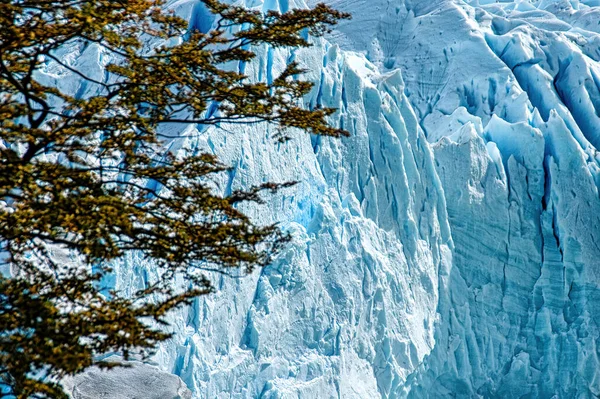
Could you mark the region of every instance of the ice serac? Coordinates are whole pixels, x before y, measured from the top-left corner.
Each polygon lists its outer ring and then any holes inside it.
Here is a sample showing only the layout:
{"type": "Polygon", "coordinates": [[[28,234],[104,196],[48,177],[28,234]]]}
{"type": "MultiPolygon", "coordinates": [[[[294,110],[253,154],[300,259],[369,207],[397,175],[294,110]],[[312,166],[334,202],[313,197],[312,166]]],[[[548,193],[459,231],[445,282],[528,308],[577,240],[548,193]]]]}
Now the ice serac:
{"type": "Polygon", "coordinates": [[[439,323],[435,327],[435,346],[415,373],[409,376],[404,387],[391,396],[430,397],[597,397],[600,393],[598,358],[598,274],[600,233],[598,183],[598,31],[597,22],[600,11],[595,2],[541,1],[502,2],[480,1],[399,2],[392,5],[382,1],[368,7],[385,11],[381,16],[358,12],[358,21],[345,25],[334,36],[347,48],[361,48],[380,69],[401,67],[406,84],[405,91],[434,150],[436,169],[443,186],[454,247],[450,276],[440,279],[439,323]],[[377,33],[370,42],[353,32],[352,23],[377,33]],[[396,48],[389,41],[402,43],[396,48]]]}
{"type": "MultiPolygon", "coordinates": [[[[174,339],[163,345],[154,360],[164,369],[181,377],[196,398],[281,398],[598,397],[600,393],[600,196],[600,63],[600,3],[596,0],[526,0],[497,2],[489,0],[328,0],[331,5],[355,15],[312,48],[293,51],[260,47],[256,61],[239,67],[253,79],[269,81],[292,60],[299,61],[316,87],[306,99],[306,107],[326,106],[340,109],[330,121],[352,132],[350,139],[334,140],[292,132],[292,140],[281,144],[272,139],[276,131],[264,126],[210,128],[182,125],[174,129],[186,136],[172,146],[213,152],[234,168],[218,184],[223,193],[269,181],[297,181],[301,183],[268,198],[267,206],[248,207],[246,211],[262,223],[279,222],[295,239],[274,263],[244,280],[215,276],[218,292],[171,316],[174,339]]],[[[131,290],[153,277],[152,265],[132,257],[116,265],[113,286],[131,290]]],[[[213,19],[197,1],[179,0],[168,4],[196,29],[208,30],[213,19]]],[[[102,75],[103,53],[92,46],[84,50],[66,49],[64,55],[102,75]]],[[[314,4],[291,0],[246,0],[239,3],[253,9],[282,11],[314,4]]],[[[80,96],[94,88],[77,86],[72,78],[52,70],[51,64],[45,74],[80,96]]]]}
{"type": "Polygon", "coordinates": [[[437,313],[440,271],[449,269],[451,262],[451,241],[441,183],[437,175],[431,149],[404,92],[404,84],[399,70],[382,73],[361,54],[343,51],[326,41],[316,41],[314,48],[299,51],[259,48],[259,62],[246,65],[246,73],[259,80],[276,76],[292,58],[309,71],[307,77],[316,83],[305,105],[340,108],[331,122],[351,131],[352,137],[343,141],[314,137],[295,131],[291,141],[281,145],[272,139],[275,131],[262,126],[220,129],[189,130],[190,139],[179,145],[213,151],[235,169],[222,181],[223,190],[233,190],[268,181],[300,181],[298,185],[269,198],[268,205],[246,209],[257,219],[266,223],[277,221],[294,235],[294,241],[273,264],[246,280],[218,279],[219,292],[202,299],[172,319],[178,334],[175,340],[164,348],[157,360],[183,378],[198,397],[253,397],[276,398],[370,397],[389,396],[396,392],[434,346],[433,332],[437,313]]]}

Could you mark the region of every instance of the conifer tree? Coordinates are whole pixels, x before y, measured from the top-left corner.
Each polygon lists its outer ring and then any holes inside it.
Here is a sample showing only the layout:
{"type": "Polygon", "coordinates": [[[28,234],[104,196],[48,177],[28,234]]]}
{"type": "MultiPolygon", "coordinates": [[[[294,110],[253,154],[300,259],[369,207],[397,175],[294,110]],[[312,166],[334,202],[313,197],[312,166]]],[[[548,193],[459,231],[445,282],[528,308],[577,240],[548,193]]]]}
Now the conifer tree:
{"type": "Polygon", "coordinates": [[[0,276],[0,380],[4,395],[20,398],[64,398],[59,379],[82,371],[90,366],[111,367],[97,356],[107,353],[147,357],[158,343],[170,337],[163,328],[166,313],[213,289],[205,271],[251,270],[267,264],[288,238],[274,225],[257,225],[239,210],[238,203],[261,200],[262,192],[278,190],[283,185],[270,183],[221,196],[210,183],[212,177],[228,170],[213,154],[175,154],[164,149],[169,137],[161,137],[161,126],[174,123],[191,123],[204,125],[270,123],[285,128],[298,128],[312,134],[339,137],[348,133],[327,124],[327,117],[336,110],[326,108],[307,110],[300,103],[313,85],[297,78],[303,71],[293,62],[271,83],[253,82],[231,65],[253,61],[253,45],[309,47],[305,32],[318,37],[339,19],[348,17],[322,4],[312,9],[295,9],[284,14],[272,11],[265,14],[212,0],[201,0],[214,17],[213,29],[207,32],[189,31],[187,22],[165,11],[164,0],[1,0],[0,5],[0,260],[10,272],[0,276]],[[142,254],[160,269],[160,277],[131,295],[103,289],[101,280],[110,270],[110,263],[132,252],[142,254]],[[104,79],[96,79],[58,55],[64,46],[97,46],[112,59],[104,79]],[[39,79],[39,70],[50,63],[72,74],[98,94],[75,97],[39,79]],[[178,289],[174,279],[186,281],[186,290],[178,289]],[[143,46],[150,41],[166,43],[149,49],[143,46]]]}

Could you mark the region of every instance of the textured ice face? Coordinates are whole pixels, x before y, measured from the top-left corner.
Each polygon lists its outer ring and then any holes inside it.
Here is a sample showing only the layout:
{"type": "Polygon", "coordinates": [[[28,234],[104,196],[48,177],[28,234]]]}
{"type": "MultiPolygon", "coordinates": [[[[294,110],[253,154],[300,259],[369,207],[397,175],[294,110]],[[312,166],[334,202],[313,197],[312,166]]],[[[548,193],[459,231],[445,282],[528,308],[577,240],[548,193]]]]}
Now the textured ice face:
{"type": "MultiPolygon", "coordinates": [[[[175,338],[162,346],[155,359],[163,369],[178,374],[198,398],[346,398],[447,397],[592,397],[600,395],[600,367],[598,357],[600,294],[600,216],[598,148],[600,141],[600,1],[581,1],[329,0],[330,4],[355,15],[311,49],[296,51],[258,47],[258,59],[244,70],[256,80],[270,80],[292,59],[299,61],[316,85],[305,104],[340,108],[331,121],[352,132],[350,139],[334,140],[293,133],[293,140],[281,145],[272,140],[273,131],[261,126],[217,130],[191,126],[176,126],[188,136],[172,144],[214,152],[234,170],[219,183],[223,192],[269,181],[300,181],[298,185],[268,198],[267,205],[247,209],[259,222],[279,222],[296,236],[294,241],[274,264],[244,280],[217,278],[218,292],[171,316],[175,338]]],[[[132,257],[117,265],[113,285],[130,290],[152,277],[152,265],[132,257]]],[[[207,29],[211,18],[195,1],[179,0],[169,5],[198,29],[207,29]]],[[[98,75],[107,60],[91,45],[80,55],[75,48],[64,53],[98,75]]],[[[313,3],[289,0],[248,0],[239,2],[255,9],[286,9],[313,3]]],[[[88,90],[63,71],[58,75],[49,73],[48,77],[80,94],[88,90]]]]}
{"type": "Polygon", "coordinates": [[[436,345],[420,367],[393,396],[438,397],[457,393],[466,396],[594,397],[599,394],[597,341],[598,271],[600,232],[598,186],[598,104],[599,93],[597,16],[600,11],[593,2],[542,1],[538,2],[449,2],[437,2],[434,10],[423,11],[402,1],[395,14],[360,14],[358,24],[377,28],[372,42],[365,44],[347,22],[332,38],[340,37],[345,46],[359,45],[380,70],[400,66],[406,85],[405,91],[434,150],[436,169],[443,185],[454,248],[450,277],[440,282],[439,322],[435,334],[436,345]],[[401,48],[393,49],[387,40],[394,35],[401,48]]]}
{"type": "Polygon", "coordinates": [[[265,65],[249,65],[247,72],[257,78],[281,70],[291,55],[311,72],[309,77],[318,83],[306,104],[340,107],[340,113],[335,119],[353,134],[345,141],[313,138],[300,133],[282,146],[272,140],[273,131],[254,126],[242,132],[204,131],[201,142],[195,139],[184,145],[201,145],[216,152],[236,168],[222,185],[234,189],[267,181],[299,180],[300,184],[271,198],[267,206],[247,210],[264,222],[281,221],[283,227],[293,232],[296,240],[272,266],[243,281],[222,280],[217,295],[199,300],[189,309],[173,319],[180,334],[172,345],[165,347],[159,361],[172,367],[201,397],[224,397],[232,392],[245,397],[284,397],[302,395],[316,398],[341,395],[345,397],[375,397],[396,391],[434,346],[433,334],[438,302],[438,273],[451,265],[450,237],[443,195],[430,148],[403,91],[403,82],[398,71],[383,76],[363,56],[340,52],[338,48],[322,42],[312,49],[294,54],[265,49],[265,65]]]}

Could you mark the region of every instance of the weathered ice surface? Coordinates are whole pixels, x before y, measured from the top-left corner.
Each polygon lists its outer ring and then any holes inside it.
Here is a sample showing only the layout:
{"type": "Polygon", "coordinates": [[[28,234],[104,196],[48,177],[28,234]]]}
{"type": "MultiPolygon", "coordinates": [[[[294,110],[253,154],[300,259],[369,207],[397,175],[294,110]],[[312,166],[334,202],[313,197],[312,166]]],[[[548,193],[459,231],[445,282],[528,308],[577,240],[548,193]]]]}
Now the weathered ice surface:
{"type": "MultiPolygon", "coordinates": [[[[328,0],[329,4],[355,15],[312,48],[298,51],[260,47],[256,62],[237,66],[256,80],[272,80],[288,61],[296,60],[309,71],[306,77],[317,84],[305,104],[340,108],[331,122],[351,131],[350,139],[332,140],[292,132],[292,141],[279,144],[271,137],[277,132],[263,126],[210,128],[182,125],[170,129],[187,137],[174,141],[172,147],[214,152],[234,169],[218,185],[223,192],[266,182],[300,181],[298,185],[268,198],[267,205],[246,209],[260,223],[280,222],[296,239],[272,265],[245,279],[216,278],[218,292],[171,316],[175,338],[162,346],[154,359],[162,369],[180,376],[196,398],[301,398],[493,397],[588,398],[600,396],[600,195],[600,0],[473,0],[328,0]]],[[[131,256],[116,266],[112,284],[119,289],[132,289],[153,278],[153,266],[131,256]]],[[[65,49],[65,56],[102,80],[105,58],[96,47],[65,49]]],[[[213,21],[198,1],[178,0],[168,5],[199,29],[208,30],[213,21]]],[[[46,76],[79,96],[94,90],[49,64],[46,76]]],[[[314,4],[297,0],[240,0],[247,8],[284,10],[314,4]]]]}
{"type": "MultiPolygon", "coordinates": [[[[137,362],[121,362],[129,367],[121,367],[108,370],[102,370],[95,368],[90,369],[83,373],[67,380],[64,384],[73,399],[192,399],[192,393],[178,377],[154,367],[137,362]]],[[[113,361],[119,362],[117,358],[113,361]]]]}

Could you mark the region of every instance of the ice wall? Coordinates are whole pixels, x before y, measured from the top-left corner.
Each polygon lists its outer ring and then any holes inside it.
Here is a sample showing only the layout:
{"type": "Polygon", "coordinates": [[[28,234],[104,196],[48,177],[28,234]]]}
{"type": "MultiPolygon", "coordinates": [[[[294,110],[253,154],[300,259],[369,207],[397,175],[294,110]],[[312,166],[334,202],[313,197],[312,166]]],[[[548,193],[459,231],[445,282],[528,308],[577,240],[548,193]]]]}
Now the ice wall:
{"type": "Polygon", "coordinates": [[[600,232],[598,186],[598,23],[600,10],[594,2],[553,1],[487,2],[382,2],[367,7],[382,10],[382,16],[360,11],[357,21],[346,24],[333,36],[347,48],[361,48],[381,70],[400,67],[406,82],[405,91],[434,150],[437,173],[442,181],[455,250],[450,275],[440,283],[439,321],[435,333],[435,347],[423,363],[391,397],[405,396],[418,397],[597,397],[600,392],[598,357],[598,277],[600,232]],[[376,33],[373,39],[355,35],[353,23],[376,33]]]}
{"type": "MultiPolygon", "coordinates": [[[[235,169],[219,183],[223,192],[268,181],[298,180],[300,184],[270,197],[267,206],[246,209],[260,222],[279,221],[296,239],[274,264],[245,279],[217,278],[218,292],[171,316],[175,338],[161,347],[155,359],[165,371],[179,375],[197,398],[583,397],[600,396],[599,336],[600,292],[600,201],[599,197],[600,93],[600,2],[595,1],[328,0],[331,5],[355,15],[311,49],[299,51],[259,48],[257,62],[243,66],[252,79],[269,81],[293,58],[310,71],[306,77],[317,84],[305,104],[340,108],[330,121],[351,131],[352,137],[338,141],[292,132],[292,141],[278,144],[272,137],[275,132],[262,126],[210,128],[180,125],[175,130],[188,136],[172,145],[214,152],[235,169]]],[[[132,257],[117,265],[114,286],[129,290],[152,276],[152,266],[132,257]]],[[[168,5],[199,29],[208,29],[213,20],[196,1],[179,0],[168,5]]],[[[106,59],[92,46],[83,50],[65,50],[65,55],[101,75],[106,59]]],[[[261,10],[299,7],[314,4],[291,0],[248,0],[237,3],[261,10]]],[[[53,71],[49,65],[48,76],[76,93],[89,92],[64,71],[53,71]]]]}
{"type": "Polygon", "coordinates": [[[295,132],[291,141],[280,145],[273,140],[274,131],[259,125],[243,130],[206,130],[199,136],[195,126],[188,131],[191,138],[184,145],[210,149],[236,168],[221,186],[233,189],[267,181],[299,180],[300,184],[271,198],[267,206],[249,209],[259,221],[281,221],[284,228],[294,233],[295,240],[275,263],[246,280],[219,279],[219,292],[210,298],[202,298],[182,314],[173,317],[177,338],[164,348],[157,360],[182,378],[199,397],[313,397],[375,397],[394,393],[434,346],[433,332],[437,315],[439,272],[447,273],[451,263],[451,241],[443,194],[430,147],[403,92],[405,86],[398,71],[382,74],[362,55],[340,52],[337,46],[322,41],[312,49],[295,53],[260,48],[262,62],[245,67],[255,79],[270,79],[292,56],[311,72],[308,77],[318,83],[306,104],[338,107],[340,111],[331,122],[345,126],[353,136],[343,141],[312,137],[295,132]]]}

